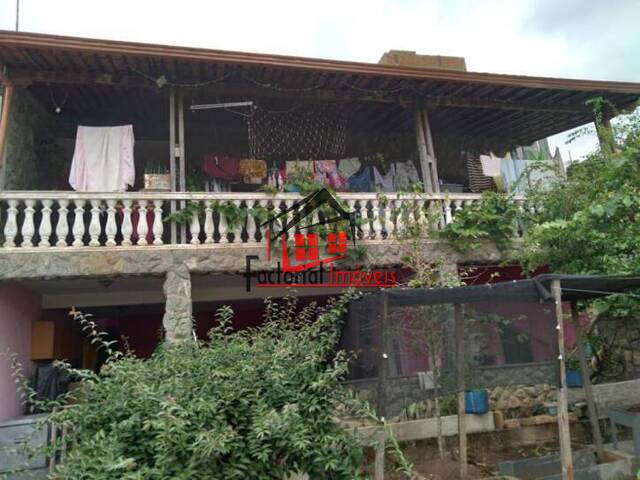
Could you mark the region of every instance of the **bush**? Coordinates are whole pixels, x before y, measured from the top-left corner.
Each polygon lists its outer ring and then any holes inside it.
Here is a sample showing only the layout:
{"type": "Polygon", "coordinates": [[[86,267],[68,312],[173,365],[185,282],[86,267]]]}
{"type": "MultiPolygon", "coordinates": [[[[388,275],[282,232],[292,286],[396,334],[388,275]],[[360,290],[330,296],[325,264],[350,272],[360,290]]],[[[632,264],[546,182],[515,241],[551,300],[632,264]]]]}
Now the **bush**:
{"type": "MultiPolygon", "coordinates": [[[[340,330],[340,320],[352,295],[348,294],[330,302],[317,318],[315,306],[298,309],[294,298],[278,303],[267,300],[264,327],[232,333],[229,326],[233,313],[227,306],[217,312],[218,326],[211,331],[209,342],[187,342],[177,345],[162,345],[147,361],[112,352],[100,375],[87,375],[77,395],[82,400],[51,415],[49,420],[67,429],[65,458],[51,477],[55,479],[260,479],[283,478],[293,472],[307,472],[312,479],[362,479],[365,442],[340,427],[334,420],[337,409],[357,404],[341,382],[347,370],[348,358],[344,352],[334,353],[340,330]]],[[[89,330],[95,331],[95,324],[76,311],[75,317],[89,330]]]]}

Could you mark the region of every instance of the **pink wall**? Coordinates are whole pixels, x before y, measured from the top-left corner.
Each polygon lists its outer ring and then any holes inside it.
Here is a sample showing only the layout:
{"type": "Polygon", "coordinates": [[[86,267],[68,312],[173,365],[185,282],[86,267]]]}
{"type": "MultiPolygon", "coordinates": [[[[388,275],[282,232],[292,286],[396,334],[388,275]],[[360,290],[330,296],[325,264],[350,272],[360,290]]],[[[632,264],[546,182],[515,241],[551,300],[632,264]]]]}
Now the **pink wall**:
{"type": "MultiPolygon", "coordinates": [[[[9,351],[18,355],[19,361],[23,364],[26,376],[33,372],[33,365],[30,359],[31,341],[31,326],[34,321],[40,320],[41,312],[41,299],[40,295],[28,289],[14,283],[1,283],[0,288],[0,352],[9,351]]],[[[11,375],[11,369],[6,357],[0,355],[0,421],[16,417],[23,413],[23,407],[11,375]]]]}

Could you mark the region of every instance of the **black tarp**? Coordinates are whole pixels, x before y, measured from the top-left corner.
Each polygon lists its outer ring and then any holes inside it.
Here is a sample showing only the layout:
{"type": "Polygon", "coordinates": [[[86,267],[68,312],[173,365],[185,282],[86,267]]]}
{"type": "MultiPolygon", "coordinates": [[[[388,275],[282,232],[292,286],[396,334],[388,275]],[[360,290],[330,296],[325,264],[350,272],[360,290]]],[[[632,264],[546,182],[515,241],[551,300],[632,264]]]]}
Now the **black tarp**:
{"type": "Polygon", "coordinates": [[[562,295],[563,300],[569,301],[591,299],[640,287],[640,276],[563,275],[557,274],[542,274],[531,279],[473,286],[467,286],[448,288],[394,288],[386,291],[388,301],[390,306],[404,306],[466,303],[503,301],[518,302],[543,302],[551,299],[551,282],[558,279],[561,283],[562,295]]]}

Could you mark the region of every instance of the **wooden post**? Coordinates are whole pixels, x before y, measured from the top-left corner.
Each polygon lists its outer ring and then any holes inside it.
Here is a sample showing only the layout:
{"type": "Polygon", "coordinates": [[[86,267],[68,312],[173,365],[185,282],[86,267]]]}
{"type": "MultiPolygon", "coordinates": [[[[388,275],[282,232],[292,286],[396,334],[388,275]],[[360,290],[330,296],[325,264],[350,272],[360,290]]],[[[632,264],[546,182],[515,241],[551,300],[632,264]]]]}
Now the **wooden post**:
{"type": "Polygon", "coordinates": [[[467,474],[467,443],[465,415],[465,364],[464,327],[463,306],[460,304],[454,304],[454,311],[455,320],[456,364],[457,390],[458,420],[459,456],[459,474],[462,479],[466,478],[467,474]]]}
{"type": "Polygon", "coordinates": [[[434,192],[438,193],[440,192],[439,179],[437,168],[437,160],[435,154],[431,129],[427,109],[425,108],[421,111],[422,116],[422,122],[425,134],[427,151],[429,158],[428,164],[430,168],[430,174],[433,185],[432,186],[434,192]]]}
{"type": "MultiPolygon", "coordinates": [[[[170,171],[171,191],[173,192],[177,191],[176,164],[175,165],[176,153],[176,142],[175,93],[174,87],[170,87],[169,100],[169,117],[170,141],[169,143],[170,153],[169,157],[170,161],[170,171]]],[[[177,244],[177,224],[170,225],[171,233],[171,244],[177,244]]],[[[171,200],[170,205],[170,210],[171,214],[175,214],[177,210],[175,200],[171,200]]]]}
{"type": "Polygon", "coordinates": [[[9,118],[11,110],[14,87],[12,83],[3,75],[0,78],[4,84],[4,92],[2,102],[2,110],[0,118],[0,167],[4,166],[5,154],[5,150],[8,133],[9,118]]]}
{"type": "Polygon", "coordinates": [[[602,436],[590,377],[590,368],[585,355],[584,348],[584,334],[579,317],[576,302],[571,302],[572,319],[575,327],[576,335],[576,342],[584,388],[592,434],[596,448],[596,453],[598,460],[602,462],[605,460],[602,436]]]}
{"type": "MultiPolygon", "coordinates": [[[[178,125],[179,147],[179,189],[182,193],[186,191],[186,179],[185,156],[185,147],[184,142],[185,142],[184,119],[184,103],[183,92],[180,88],[178,91],[178,125]]],[[[181,224],[181,239],[182,243],[186,243],[186,224],[181,224]]],[[[183,209],[187,206],[185,201],[180,201],[180,208],[183,209]]]]}
{"type": "MultiPolygon", "coordinates": [[[[386,395],[388,367],[387,333],[388,300],[386,291],[381,290],[381,297],[379,322],[379,346],[378,373],[377,412],[383,423],[383,428],[386,421],[386,395]]],[[[374,480],[384,480],[385,456],[386,433],[384,430],[378,434],[378,443],[376,447],[374,467],[374,480]]]]}
{"type": "Polygon", "coordinates": [[[570,431],[568,415],[567,385],[566,380],[566,363],[564,343],[564,335],[561,286],[560,280],[552,280],[551,289],[555,304],[555,311],[557,323],[557,330],[559,362],[560,388],[558,394],[558,424],[562,473],[563,480],[573,480],[573,469],[570,431]]]}
{"type": "Polygon", "coordinates": [[[417,143],[417,147],[420,163],[425,193],[433,193],[433,184],[431,176],[431,169],[429,163],[429,157],[424,133],[423,122],[420,109],[416,109],[415,116],[415,126],[417,143]]]}

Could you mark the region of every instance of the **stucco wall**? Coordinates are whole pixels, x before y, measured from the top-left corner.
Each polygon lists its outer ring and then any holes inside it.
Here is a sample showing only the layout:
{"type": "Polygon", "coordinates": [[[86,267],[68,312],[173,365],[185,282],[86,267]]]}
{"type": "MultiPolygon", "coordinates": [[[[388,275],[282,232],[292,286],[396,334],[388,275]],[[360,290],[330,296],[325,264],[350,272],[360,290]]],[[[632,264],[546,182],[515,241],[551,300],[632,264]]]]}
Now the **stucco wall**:
{"type": "MultiPolygon", "coordinates": [[[[18,356],[18,360],[24,365],[26,375],[30,375],[33,370],[33,365],[30,359],[31,339],[31,324],[40,319],[41,311],[41,298],[39,294],[13,283],[0,283],[0,352],[10,351],[18,356]]],[[[11,375],[11,369],[6,357],[2,356],[0,360],[0,421],[15,417],[23,413],[23,407],[11,375]]]]}

